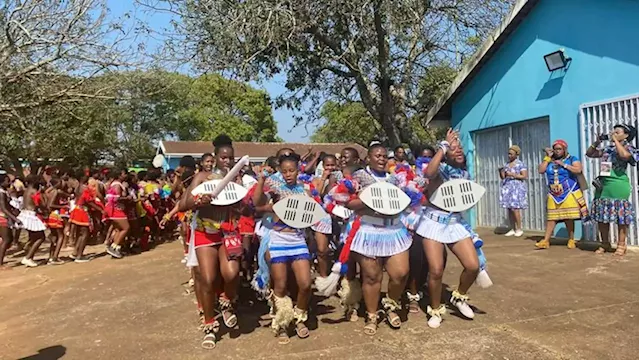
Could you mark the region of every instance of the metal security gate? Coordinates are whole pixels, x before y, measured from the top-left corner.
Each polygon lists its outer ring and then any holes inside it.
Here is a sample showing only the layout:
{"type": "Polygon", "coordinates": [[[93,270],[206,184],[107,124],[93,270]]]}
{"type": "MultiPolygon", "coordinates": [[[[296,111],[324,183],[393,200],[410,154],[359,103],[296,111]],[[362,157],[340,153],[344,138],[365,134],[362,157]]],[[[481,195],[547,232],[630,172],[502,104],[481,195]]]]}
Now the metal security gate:
{"type": "MultiPolygon", "coordinates": [[[[634,126],[638,129],[638,94],[622,98],[599,102],[584,104],[580,106],[580,126],[582,130],[580,134],[581,151],[584,155],[587,149],[600,134],[609,134],[616,124],[625,124],[634,126]]],[[[589,184],[599,175],[600,159],[591,159],[584,157],[583,163],[585,176],[589,184]]],[[[640,195],[640,190],[638,186],[638,166],[628,168],[627,172],[630,178],[632,187],[631,201],[636,207],[637,214],[640,195]]],[[[631,245],[638,245],[638,234],[639,224],[637,218],[636,223],[630,226],[627,243],[631,245]]],[[[592,240],[596,240],[596,226],[585,228],[586,238],[592,240]]],[[[594,195],[594,190],[592,186],[585,194],[587,200],[590,205],[594,195]]],[[[613,234],[617,234],[617,227],[612,224],[610,234],[610,241],[614,240],[613,234]]],[[[638,144],[636,139],[633,144],[638,144]]]]}
{"type": "Polygon", "coordinates": [[[484,227],[499,227],[508,225],[507,212],[499,206],[500,187],[501,183],[498,168],[502,167],[507,161],[508,148],[514,144],[518,145],[522,151],[520,158],[528,169],[528,180],[527,178],[529,208],[522,213],[523,229],[528,230],[534,230],[543,231],[545,226],[546,197],[540,194],[546,194],[546,182],[544,176],[537,173],[537,167],[544,156],[542,149],[550,145],[549,122],[547,118],[516,123],[506,126],[480,131],[474,133],[475,157],[475,173],[476,181],[485,187],[487,191],[477,207],[477,225],[484,227]]]}

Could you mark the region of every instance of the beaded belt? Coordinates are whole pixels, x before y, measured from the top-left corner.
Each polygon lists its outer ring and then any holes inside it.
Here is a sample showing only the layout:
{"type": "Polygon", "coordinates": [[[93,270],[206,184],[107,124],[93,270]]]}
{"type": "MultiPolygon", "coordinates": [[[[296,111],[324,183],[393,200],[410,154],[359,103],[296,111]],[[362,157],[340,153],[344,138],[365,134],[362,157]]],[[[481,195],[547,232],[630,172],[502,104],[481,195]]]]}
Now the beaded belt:
{"type": "Polygon", "coordinates": [[[436,213],[437,212],[430,212],[427,210],[423,215],[430,219],[439,223],[447,225],[457,223],[460,221],[458,219],[459,215],[454,213],[445,215],[436,213]]]}

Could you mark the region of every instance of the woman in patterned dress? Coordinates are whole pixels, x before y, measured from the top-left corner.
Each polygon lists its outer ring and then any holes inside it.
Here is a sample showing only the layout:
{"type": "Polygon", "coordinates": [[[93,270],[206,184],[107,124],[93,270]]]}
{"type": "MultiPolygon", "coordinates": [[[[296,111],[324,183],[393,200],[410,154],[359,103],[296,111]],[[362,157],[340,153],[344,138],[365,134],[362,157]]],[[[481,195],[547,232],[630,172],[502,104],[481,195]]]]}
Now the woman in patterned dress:
{"type": "Polygon", "coordinates": [[[509,162],[504,165],[500,170],[500,178],[502,179],[500,199],[500,203],[501,207],[507,209],[509,217],[509,224],[511,228],[504,236],[514,236],[519,237],[523,235],[522,227],[521,214],[520,210],[527,209],[528,205],[526,179],[528,174],[526,166],[517,158],[521,153],[520,146],[514,145],[509,148],[508,155],[509,162]]]}
{"type": "Polygon", "coordinates": [[[637,131],[635,127],[621,124],[615,126],[609,137],[611,144],[601,149],[597,148],[602,143],[599,139],[588,148],[586,154],[587,158],[601,158],[601,172],[597,182],[601,185],[597,187],[591,210],[591,215],[598,223],[602,244],[596,251],[597,254],[603,254],[612,247],[609,241],[609,224],[614,223],[618,225],[618,231],[617,248],[614,255],[623,256],[626,252],[626,237],[629,224],[633,223],[635,216],[634,206],[629,200],[631,189],[629,178],[626,172],[628,165],[635,166],[639,159],[638,149],[629,143],[636,137],[637,131]]]}
{"type": "Polygon", "coordinates": [[[569,237],[567,246],[570,250],[576,248],[576,242],[574,238],[575,220],[580,220],[584,223],[590,220],[585,200],[578,182],[578,178],[582,173],[582,164],[576,156],[571,155],[567,152],[568,144],[563,140],[556,140],[550,148],[545,149],[546,155],[543,160],[538,166],[538,172],[546,176],[548,185],[547,206],[547,223],[544,239],[534,245],[539,249],[546,249],[550,247],[550,239],[558,222],[563,221],[567,229],[569,237]]]}

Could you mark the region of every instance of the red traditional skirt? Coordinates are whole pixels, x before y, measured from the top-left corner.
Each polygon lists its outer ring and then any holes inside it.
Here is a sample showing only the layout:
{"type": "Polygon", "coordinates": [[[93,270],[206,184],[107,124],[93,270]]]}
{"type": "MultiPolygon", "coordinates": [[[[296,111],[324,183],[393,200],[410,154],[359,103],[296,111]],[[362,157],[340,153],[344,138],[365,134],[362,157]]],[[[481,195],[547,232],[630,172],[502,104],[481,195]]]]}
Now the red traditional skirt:
{"type": "Polygon", "coordinates": [[[120,206],[118,206],[118,204],[109,203],[105,208],[106,214],[106,218],[110,220],[126,220],[128,219],[128,215],[125,210],[120,206]]]}
{"type": "Polygon", "coordinates": [[[209,246],[215,246],[223,244],[224,240],[221,232],[214,233],[212,234],[201,231],[195,230],[194,233],[194,248],[209,246]]]}
{"type": "Polygon", "coordinates": [[[60,229],[64,228],[64,221],[61,212],[63,212],[63,210],[56,210],[50,213],[46,223],[49,228],[52,229],[60,229]]]}
{"type": "Polygon", "coordinates": [[[90,218],[88,213],[85,209],[80,206],[77,206],[71,211],[70,218],[71,223],[81,226],[89,227],[91,223],[90,218]]]}
{"type": "Polygon", "coordinates": [[[240,216],[238,223],[238,229],[240,234],[243,235],[253,235],[255,230],[255,220],[253,216],[240,216]]]}
{"type": "Polygon", "coordinates": [[[9,222],[7,217],[1,210],[0,212],[0,227],[9,227],[9,222]]]}

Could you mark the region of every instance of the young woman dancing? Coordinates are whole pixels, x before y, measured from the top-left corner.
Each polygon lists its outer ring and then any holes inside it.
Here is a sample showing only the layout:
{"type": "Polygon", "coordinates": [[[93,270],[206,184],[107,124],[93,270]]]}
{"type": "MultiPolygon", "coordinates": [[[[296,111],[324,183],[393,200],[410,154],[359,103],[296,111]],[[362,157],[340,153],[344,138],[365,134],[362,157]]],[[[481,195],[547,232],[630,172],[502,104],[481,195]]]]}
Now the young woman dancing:
{"type": "Polygon", "coordinates": [[[198,267],[195,271],[195,280],[201,292],[201,304],[204,314],[204,323],[203,330],[205,334],[202,344],[205,349],[213,349],[216,345],[216,334],[219,328],[219,324],[215,318],[215,308],[218,299],[224,323],[229,328],[235,327],[237,323],[237,317],[235,313],[236,295],[239,278],[239,257],[229,253],[224,245],[225,241],[225,224],[232,223],[231,206],[215,206],[210,204],[211,200],[210,196],[191,196],[192,190],[205,181],[216,179],[222,179],[234,164],[234,151],[231,139],[225,135],[219,135],[213,142],[215,149],[215,166],[212,170],[209,164],[213,165],[214,158],[203,158],[204,167],[202,171],[195,175],[193,180],[180,202],[180,211],[194,210],[190,238],[190,253],[192,247],[196,257],[190,257],[187,262],[187,266],[198,267]],[[219,300],[216,296],[221,293],[219,300]]]}
{"type": "MultiPolygon", "coordinates": [[[[295,320],[295,331],[299,338],[309,338],[309,330],[306,325],[308,317],[308,308],[311,294],[310,257],[304,230],[289,227],[274,216],[273,220],[267,225],[262,237],[258,260],[261,265],[256,277],[262,279],[258,282],[264,285],[271,281],[273,290],[270,301],[273,307],[273,317],[271,326],[280,344],[285,344],[290,342],[287,332],[291,322],[295,320]],[[292,300],[288,295],[287,284],[289,268],[293,273],[297,287],[297,294],[295,308],[292,300]]],[[[289,195],[298,194],[306,194],[314,197],[320,203],[317,191],[310,185],[306,185],[298,180],[300,158],[297,154],[282,155],[279,159],[279,172],[269,176],[261,171],[252,200],[257,211],[265,213],[273,213],[273,204],[289,195]]]]}
{"type": "MultiPolygon", "coordinates": [[[[438,208],[429,203],[425,207],[416,229],[416,234],[422,237],[424,251],[426,255],[428,264],[428,285],[430,304],[427,308],[429,328],[438,328],[446,311],[445,307],[440,303],[442,291],[442,277],[445,265],[445,244],[459,260],[463,268],[457,290],[453,291],[450,301],[460,312],[464,316],[470,319],[474,319],[474,312],[467,303],[468,299],[467,292],[475,280],[479,270],[479,260],[472,240],[476,235],[460,213],[451,213],[438,208]]],[[[430,180],[427,191],[429,195],[445,182],[452,179],[470,179],[469,173],[466,169],[465,157],[457,132],[450,129],[447,134],[446,141],[440,142],[438,150],[427,166],[425,173],[430,180]]]]}

